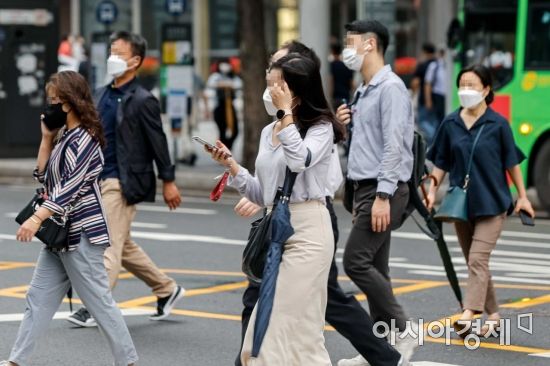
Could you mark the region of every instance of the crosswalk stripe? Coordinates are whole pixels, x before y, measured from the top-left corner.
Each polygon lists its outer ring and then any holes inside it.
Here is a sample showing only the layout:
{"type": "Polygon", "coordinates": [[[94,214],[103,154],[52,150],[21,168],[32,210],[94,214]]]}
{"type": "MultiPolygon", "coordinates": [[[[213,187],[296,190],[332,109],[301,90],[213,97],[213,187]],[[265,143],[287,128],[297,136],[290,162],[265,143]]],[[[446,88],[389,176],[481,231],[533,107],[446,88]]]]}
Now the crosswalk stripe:
{"type": "MultiPolygon", "coordinates": [[[[537,248],[546,249],[550,249],[550,244],[548,243],[526,241],[510,240],[501,238],[497,241],[497,245],[508,246],[537,248]]],[[[392,238],[409,239],[423,241],[433,242],[433,240],[426,235],[422,233],[410,232],[398,232],[392,232],[392,238]]],[[[458,243],[458,239],[456,235],[445,235],[445,239],[447,243],[458,243]]]]}
{"type": "Polygon", "coordinates": [[[550,358],[550,352],[548,353],[541,353],[529,354],[529,356],[539,357],[546,358],[550,358]]]}
{"type": "MultiPolygon", "coordinates": [[[[536,253],[520,251],[512,251],[498,250],[494,250],[490,253],[493,256],[516,257],[521,258],[546,259],[550,259],[550,254],[536,253]]],[[[455,252],[462,252],[461,248],[450,248],[450,251],[455,252]]]]}
{"type": "Polygon", "coordinates": [[[206,215],[215,215],[219,212],[217,210],[205,209],[201,209],[181,207],[177,208],[176,210],[170,211],[168,207],[166,206],[141,205],[137,205],[138,211],[156,212],[171,213],[183,214],[206,215]]]}
{"type": "Polygon", "coordinates": [[[153,232],[132,231],[131,233],[132,237],[146,239],[163,241],[176,242],[180,244],[183,242],[200,242],[218,244],[226,245],[245,246],[246,242],[243,240],[226,239],[226,238],[214,236],[196,235],[176,234],[153,232]]]}
{"type": "MultiPolygon", "coordinates": [[[[23,320],[24,313],[16,313],[14,314],[0,314],[0,323],[5,322],[17,322],[23,320]]],[[[134,309],[121,309],[122,315],[125,316],[132,316],[149,315],[153,313],[149,310],[139,309],[140,308],[134,309]]],[[[71,312],[58,312],[54,315],[53,319],[67,319],[68,316],[71,315],[71,312]]]]}
{"type": "MultiPolygon", "coordinates": [[[[510,282],[517,283],[525,283],[545,285],[550,285],[550,280],[544,280],[525,278],[516,277],[500,276],[491,276],[494,281],[510,282]]],[[[442,277],[446,277],[446,273],[444,271],[426,270],[412,270],[408,273],[422,275],[442,277]]],[[[468,278],[468,274],[464,273],[457,273],[457,278],[468,278]]]]}
{"type": "Polygon", "coordinates": [[[550,240],[550,234],[536,233],[530,232],[526,232],[508,231],[504,230],[501,234],[502,236],[506,236],[524,238],[528,238],[543,239],[550,240]]]}
{"type": "Polygon", "coordinates": [[[410,362],[411,366],[460,366],[458,365],[444,363],[442,363],[427,361],[418,361],[416,362],[410,362]]]}
{"type": "Polygon", "coordinates": [[[166,229],[168,225],[164,224],[155,223],[137,222],[132,222],[130,227],[141,228],[160,229],[166,229]]]}

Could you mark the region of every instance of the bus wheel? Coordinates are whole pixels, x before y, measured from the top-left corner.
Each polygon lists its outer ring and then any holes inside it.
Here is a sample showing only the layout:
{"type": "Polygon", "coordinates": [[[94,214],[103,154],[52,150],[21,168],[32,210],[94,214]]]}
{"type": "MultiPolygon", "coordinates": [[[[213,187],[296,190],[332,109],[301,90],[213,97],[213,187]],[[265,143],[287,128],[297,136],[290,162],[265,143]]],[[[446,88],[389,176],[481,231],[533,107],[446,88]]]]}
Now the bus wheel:
{"type": "Polygon", "coordinates": [[[550,213],[550,141],[546,141],[542,147],[537,154],[534,166],[534,180],[535,186],[537,190],[537,194],[540,201],[544,208],[550,213]]]}

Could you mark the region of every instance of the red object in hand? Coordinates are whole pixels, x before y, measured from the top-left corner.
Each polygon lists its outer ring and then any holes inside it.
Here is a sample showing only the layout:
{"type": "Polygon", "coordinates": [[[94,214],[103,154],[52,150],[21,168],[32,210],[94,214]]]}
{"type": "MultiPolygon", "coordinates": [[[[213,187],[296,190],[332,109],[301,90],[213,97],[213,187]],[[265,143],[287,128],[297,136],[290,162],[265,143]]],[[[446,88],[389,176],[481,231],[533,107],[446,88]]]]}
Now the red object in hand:
{"type": "Polygon", "coordinates": [[[215,202],[219,200],[221,197],[223,193],[226,186],[229,175],[229,171],[226,171],[223,175],[210,194],[210,199],[215,202]]]}

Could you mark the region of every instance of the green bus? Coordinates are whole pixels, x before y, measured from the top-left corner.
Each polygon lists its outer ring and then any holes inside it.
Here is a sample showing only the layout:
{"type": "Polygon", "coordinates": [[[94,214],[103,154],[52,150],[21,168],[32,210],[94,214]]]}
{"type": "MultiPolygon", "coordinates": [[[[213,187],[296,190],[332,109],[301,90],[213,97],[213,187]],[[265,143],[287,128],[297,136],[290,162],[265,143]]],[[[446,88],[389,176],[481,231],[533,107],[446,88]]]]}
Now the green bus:
{"type": "MultiPolygon", "coordinates": [[[[517,144],[527,157],[521,167],[528,187],[535,187],[542,205],[550,212],[550,0],[459,0],[459,17],[452,22],[449,28],[448,37],[450,48],[455,50],[455,78],[461,67],[475,63],[482,63],[490,68],[494,79],[496,97],[492,107],[510,121],[517,144]]],[[[453,105],[458,106],[455,89],[455,99],[453,105]]]]}

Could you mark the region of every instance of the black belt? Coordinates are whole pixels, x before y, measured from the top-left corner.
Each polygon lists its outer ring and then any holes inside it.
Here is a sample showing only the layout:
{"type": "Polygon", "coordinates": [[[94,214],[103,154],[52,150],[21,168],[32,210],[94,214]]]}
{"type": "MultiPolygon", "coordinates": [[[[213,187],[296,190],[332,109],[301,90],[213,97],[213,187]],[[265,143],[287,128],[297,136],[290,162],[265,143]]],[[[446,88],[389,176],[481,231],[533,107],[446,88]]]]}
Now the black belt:
{"type": "Polygon", "coordinates": [[[377,186],[378,184],[378,180],[376,179],[364,179],[362,180],[350,180],[351,182],[355,188],[367,186],[377,186]]]}
{"type": "MultiPolygon", "coordinates": [[[[369,186],[377,186],[378,184],[378,180],[376,179],[364,179],[362,180],[349,180],[353,185],[355,188],[369,186]]],[[[398,181],[398,185],[402,184],[406,184],[406,182],[398,181]]]]}

